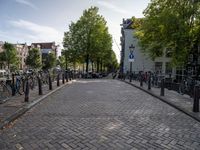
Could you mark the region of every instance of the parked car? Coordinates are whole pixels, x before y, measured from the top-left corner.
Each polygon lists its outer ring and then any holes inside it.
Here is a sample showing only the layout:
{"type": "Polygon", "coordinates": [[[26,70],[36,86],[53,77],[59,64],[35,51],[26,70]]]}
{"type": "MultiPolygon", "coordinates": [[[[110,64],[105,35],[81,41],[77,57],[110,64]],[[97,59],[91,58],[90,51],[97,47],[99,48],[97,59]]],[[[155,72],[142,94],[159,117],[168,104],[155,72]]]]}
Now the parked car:
{"type": "Polygon", "coordinates": [[[6,80],[7,78],[8,73],[7,72],[6,70],[0,70],[0,80],[6,80]]]}

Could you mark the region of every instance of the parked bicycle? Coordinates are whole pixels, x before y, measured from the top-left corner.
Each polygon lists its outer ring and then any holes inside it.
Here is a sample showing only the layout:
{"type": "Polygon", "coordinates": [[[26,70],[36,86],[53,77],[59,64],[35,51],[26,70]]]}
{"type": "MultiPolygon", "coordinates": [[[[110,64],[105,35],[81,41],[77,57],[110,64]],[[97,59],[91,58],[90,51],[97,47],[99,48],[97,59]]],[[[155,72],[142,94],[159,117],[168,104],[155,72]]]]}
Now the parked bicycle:
{"type": "Polygon", "coordinates": [[[6,85],[6,81],[0,81],[0,100],[3,100],[8,98],[12,96],[12,90],[10,86],[9,87],[7,83],[6,85]]]}
{"type": "Polygon", "coordinates": [[[180,84],[179,87],[179,93],[183,95],[186,94],[187,94],[191,97],[193,97],[194,88],[195,84],[195,80],[189,77],[185,78],[184,78],[180,84]]]}

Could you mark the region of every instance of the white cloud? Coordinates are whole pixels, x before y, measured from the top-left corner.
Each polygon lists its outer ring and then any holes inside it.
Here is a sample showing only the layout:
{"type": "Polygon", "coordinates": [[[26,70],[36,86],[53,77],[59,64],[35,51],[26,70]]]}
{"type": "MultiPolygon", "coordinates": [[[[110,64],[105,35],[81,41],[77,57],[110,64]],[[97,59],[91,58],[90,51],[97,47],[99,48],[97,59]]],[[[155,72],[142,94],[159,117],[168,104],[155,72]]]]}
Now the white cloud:
{"type": "Polygon", "coordinates": [[[26,5],[34,9],[38,9],[37,8],[34,4],[27,0],[15,0],[16,2],[21,4],[26,5]]]}
{"type": "Polygon", "coordinates": [[[119,13],[125,14],[129,14],[129,12],[128,11],[121,8],[109,2],[103,1],[98,1],[97,3],[100,5],[112,10],[119,13]]]}
{"type": "Polygon", "coordinates": [[[36,42],[45,41],[52,41],[61,42],[63,37],[62,33],[61,33],[55,29],[51,27],[47,26],[40,25],[29,21],[23,20],[19,20],[15,21],[9,21],[12,26],[15,27],[16,35],[17,36],[21,39],[19,35],[20,30],[21,31],[20,35],[24,34],[23,35],[28,39],[26,40],[33,41],[38,41],[36,42]]]}

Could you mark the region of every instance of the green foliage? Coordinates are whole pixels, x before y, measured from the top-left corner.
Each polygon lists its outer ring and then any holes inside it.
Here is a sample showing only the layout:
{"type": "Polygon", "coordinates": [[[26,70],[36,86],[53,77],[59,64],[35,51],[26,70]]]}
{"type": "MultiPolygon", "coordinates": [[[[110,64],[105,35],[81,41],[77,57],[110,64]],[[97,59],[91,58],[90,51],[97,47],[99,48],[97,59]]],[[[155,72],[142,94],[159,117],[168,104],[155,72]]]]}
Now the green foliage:
{"type": "Polygon", "coordinates": [[[185,62],[189,52],[191,51],[194,46],[194,44],[200,41],[199,35],[200,27],[200,1],[184,0],[185,1],[177,0],[152,0],[148,7],[144,10],[145,19],[144,17],[138,26],[137,23],[140,22],[136,19],[136,25],[137,32],[134,34],[139,38],[140,44],[145,52],[150,54],[152,58],[158,57],[162,55],[165,48],[170,48],[172,55],[172,61],[174,65],[177,65],[185,62]]]}
{"type": "Polygon", "coordinates": [[[99,15],[98,12],[98,8],[96,7],[91,7],[83,12],[83,14],[76,23],[72,22],[69,27],[69,31],[64,33],[63,45],[64,49],[62,53],[68,63],[65,64],[72,63],[75,68],[76,63],[82,63],[86,62],[86,71],[88,71],[88,65],[89,61],[91,62],[95,62],[98,66],[100,62],[102,62],[107,65],[109,61],[113,58],[111,54],[112,52],[112,38],[111,36],[108,32],[108,27],[106,26],[106,22],[103,16],[99,15]]]}
{"type": "Polygon", "coordinates": [[[27,65],[34,69],[40,69],[42,65],[41,59],[41,55],[39,49],[35,48],[34,48],[30,50],[29,51],[26,61],[26,65],[27,65]]]}
{"type": "Polygon", "coordinates": [[[58,57],[56,65],[60,66],[61,68],[65,68],[65,57],[63,55],[58,57]]]}
{"type": "Polygon", "coordinates": [[[5,42],[5,44],[3,46],[4,51],[3,51],[1,55],[4,57],[3,59],[6,63],[8,67],[8,69],[10,69],[10,65],[13,64],[15,64],[19,61],[17,55],[17,51],[13,45],[9,43],[5,42]]]}
{"type": "Polygon", "coordinates": [[[46,55],[44,59],[43,57],[43,69],[46,69],[44,70],[49,69],[55,67],[56,63],[56,57],[54,53],[50,53],[46,55]]]}

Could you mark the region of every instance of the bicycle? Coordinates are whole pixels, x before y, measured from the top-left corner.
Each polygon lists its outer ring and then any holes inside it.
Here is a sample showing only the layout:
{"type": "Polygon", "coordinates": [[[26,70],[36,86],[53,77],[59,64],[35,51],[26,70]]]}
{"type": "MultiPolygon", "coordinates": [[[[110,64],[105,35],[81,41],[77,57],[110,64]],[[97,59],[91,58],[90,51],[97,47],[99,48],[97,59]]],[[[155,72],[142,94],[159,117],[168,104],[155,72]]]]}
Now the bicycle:
{"type": "Polygon", "coordinates": [[[8,98],[12,96],[12,90],[10,86],[6,85],[5,81],[0,81],[0,100],[3,100],[8,98]]]}
{"type": "Polygon", "coordinates": [[[195,83],[194,79],[190,78],[185,78],[187,79],[183,79],[179,86],[179,93],[182,95],[187,94],[191,97],[193,97],[194,87],[195,83]]]}
{"type": "Polygon", "coordinates": [[[16,81],[14,89],[15,87],[15,93],[19,93],[21,95],[25,94],[24,93],[24,81],[22,80],[24,80],[22,76],[16,76],[16,81]]]}

